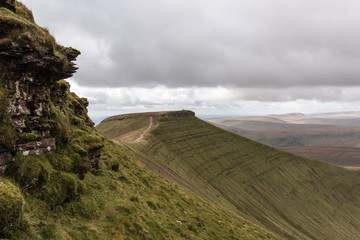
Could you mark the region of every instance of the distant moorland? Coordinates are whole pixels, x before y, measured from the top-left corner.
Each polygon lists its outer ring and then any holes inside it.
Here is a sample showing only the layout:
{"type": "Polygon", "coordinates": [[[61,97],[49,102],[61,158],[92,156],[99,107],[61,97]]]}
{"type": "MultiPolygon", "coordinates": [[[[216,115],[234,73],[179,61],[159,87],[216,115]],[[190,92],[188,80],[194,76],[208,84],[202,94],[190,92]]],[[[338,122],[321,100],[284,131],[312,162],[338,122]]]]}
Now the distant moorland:
{"type": "Polygon", "coordinates": [[[360,155],[358,154],[360,150],[360,112],[347,112],[345,113],[339,113],[319,114],[308,116],[301,114],[272,115],[251,117],[239,117],[209,120],[209,122],[226,130],[265,144],[304,157],[323,161],[342,166],[351,167],[356,167],[360,166],[360,155]]]}

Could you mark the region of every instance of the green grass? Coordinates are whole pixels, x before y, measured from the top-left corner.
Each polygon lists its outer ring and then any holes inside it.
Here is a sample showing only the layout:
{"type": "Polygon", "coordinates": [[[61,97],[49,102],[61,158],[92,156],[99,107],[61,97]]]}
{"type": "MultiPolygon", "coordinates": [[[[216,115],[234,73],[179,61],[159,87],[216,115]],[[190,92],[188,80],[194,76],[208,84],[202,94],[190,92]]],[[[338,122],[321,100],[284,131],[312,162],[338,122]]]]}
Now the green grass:
{"type": "MultiPolygon", "coordinates": [[[[266,239],[278,239],[280,238],[223,208],[219,207],[168,181],[154,173],[140,163],[124,149],[106,140],[101,161],[103,172],[99,175],[87,173],[84,180],[78,180],[74,174],[54,171],[55,175],[48,176],[46,184],[38,191],[23,191],[25,202],[22,218],[12,229],[2,236],[11,239],[148,239],[266,239]],[[118,168],[113,170],[113,164],[117,164],[118,168]],[[82,193],[78,193],[80,185],[82,193]]],[[[40,161],[49,168],[52,154],[41,156],[40,161]]],[[[30,157],[34,160],[39,157],[30,157]]]]}
{"type": "Polygon", "coordinates": [[[134,140],[138,138],[143,131],[148,127],[149,123],[149,117],[147,113],[145,113],[138,115],[130,115],[132,114],[123,115],[120,117],[115,117],[109,118],[103,121],[104,124],[100,124],[98,127],[99,130],[115,141],[124,142],[129,142],[134,140]]]}
{"type": "Polygon", "coordinates": [[[306,159],[283,152],[225,131],[191,116],[181,117],[171,117],[167,116],[159,119],[158,127],[151,131],[143,141],[135,144],[127,144],[143,162],[156,171],[188,188],[195,193],[204,197],[219,205],[224,206],[230,210],[288,239],[357,239],[360,235],[360,174],[321,162],[306,159]]]}
{"type": "Polygon", "coordinates": [[[0,232],[8,230],[17,220],[21,214],[23,205],[23,201],[21,193],[17,187],[9,181],[4,179],[0,177],[0,213],[1,211],[0,218],[0,232]]]}
{"type": "Polygon", "coordinates": [[[123,115],[110,117],[102,121],[97,127],[98,131],[99,130],[114,141],[119,142],[130,142],[136,140],[144,130],[148,128],[149,124],[149,118],[151,115],[156,123],[160,116],[166,114],[176,114],[180,113],[183,114],[187,112],[185,111],[173,112],[169,111],[167,112],[163,112],[153,113],[149,112],[130,114],[125,114],[123,115]]]}

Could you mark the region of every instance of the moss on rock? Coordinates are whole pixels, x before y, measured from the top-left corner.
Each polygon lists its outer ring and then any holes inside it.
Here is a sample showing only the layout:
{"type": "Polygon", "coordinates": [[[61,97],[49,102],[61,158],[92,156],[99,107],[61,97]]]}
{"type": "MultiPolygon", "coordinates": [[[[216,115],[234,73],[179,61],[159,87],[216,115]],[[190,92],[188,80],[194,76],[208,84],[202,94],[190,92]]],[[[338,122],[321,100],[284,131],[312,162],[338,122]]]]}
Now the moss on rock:
{"type": "Polygon", "coordinates": [[[73,140],[73,144],[77,144],[81,146],[82,148],[87,150],[88,151],[94,150],[97,149],[104,147],[104,137],[96,134],[88,134],[81,137],[79,137],[73,140]]]}
{"type": "Polygon", "coordinates": [[[48,155],[48,158],[53,168],[59,171],[63,171],[67,172],[71,171],[73,164],[73,159],[65,155],[65,153],[60,153],[62,154],[52,154],[48,155]]]}
{"type": "Polygon", "coordinates": [[[22,212],[23,204],[23,199],[20,190],[14,185],[9,181],[3,178],[0,178],[0,230],[0,234],[8,230],[17,220],[20,216],[22,212]]]}
{"type": "Polygon", "coordinates": [[[48,203],[50,207],[54,207],[63,203],[74,200],[78,200],[81,194],[84,192],[85,188],[84,184],[73,174],[57,171],[52,173],[51,177],[51,181],[47,185],[43,187],[42,194],[42,198],[48,203]]]}
{"type": "Polygon", "coordinates": [[[20,135],[20,143],[26,143],[36,141],[37,137],[37,135],[32,133],[24,133],[20,135]]]}
{"type": "Polygon", "coordinates": [[[7,174],[12,177],[18,182],[19,182],[21,187],[25,190],[34,190],[38,188],[47,183],[50,173],[51,169],[46,163],[46,156],[24,156],[20,153],[15,156],[15,161],[9,165],[7,170],[7,174]]]}

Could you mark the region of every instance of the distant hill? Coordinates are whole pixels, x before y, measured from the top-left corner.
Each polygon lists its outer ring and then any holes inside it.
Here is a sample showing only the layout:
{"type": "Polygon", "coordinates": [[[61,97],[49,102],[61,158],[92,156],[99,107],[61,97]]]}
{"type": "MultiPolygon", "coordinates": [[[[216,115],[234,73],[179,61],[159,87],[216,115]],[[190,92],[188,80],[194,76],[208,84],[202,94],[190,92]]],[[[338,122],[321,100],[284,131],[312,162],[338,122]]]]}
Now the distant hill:
{"type": "MultiPolygon", "coordinates": [[[[327,146],[356,147],[360,146],[360,127],[333,127],[311,128],[307,126],[303,127],[299,124],[297,129],[288,128],[268,130],[246,130],[236,127],[231,127],[224,125],[215,125],[226,130],[246,137],[273,147],[285,147],[308,146],[327,146]]],[[[251,124],[258,124],[254,122],[251,124]]]]}
{"type": "Polygon", "coordinates": [[[217,125],[222,126],[232,127],[239,128],[243,130],[257,131],[280,130],[301,130],[316,129],[327,128],[332,127],[332,125],[320,124],[299,124],[287,123],[283,121],[279,120],[278,121],[274,119],[256,120],[250,119],[252,120],[234,118],[232,119],[225,119],[207,120],[210,122],[217,125]]]}
{"type": "Polygon", "coordinates": [[[294,113],[278,115],[275,114],[262,116],[247,116],[243,117],[221,118],[209,120],[210,122],[215,124],[241,128],[247,130],[263,130],[286,129],[307,129],[328,127],[332,126],[353,127],[360,127],[360,112],[342,112],[340,113],[333,113],[317,114],[307,115],[300,113],[294,113]]]}
{"type": "Polygon", "coordinates": [[[314,159],[333,164],[346,167],[355,169],[359,169],[360,165],[360,147],[348,147],[326,146],[304,146],[302,147],[284,147],[280,148],[281,150],[312,159],[314,159]]]}
{"type": "Polygon", "coordinates": [[[312,114],[309,116],[316,117],[325,118],[344,119],[348,118],[352,119],[356,118],[360,118],[360,112],[358,111],[349,111],[345,112],[338,112],[322,113],[312,114]]]}
{"type": "MultiPolygon", "coordinates": [[[[220,129],[197,118],[190,114],[177,115],[164,113],[153,115],[158,117],[153,128],[142,141],[135,143],[120,143],[133,151],[134,156],[141,160],[150,168],[162,175],[186,187],[195,193],[204,197],[288,239],[357,239],[360,235],[360,173],[312,160],[306,159],[289,154],[220,129]]],[[[101,122],[98,129],[118,128],[125,125],[131,125],[129,120],[122,121],[120,116],[101,122]]],[[[149,119],[144,119],[142,114],[137,117],[146,121],[143,125],[149,124],[149,119]]],[[[120,135],[111,138],[121,139],[120,135]]]]}
{"type": "Polygon", "coordinates": [[[360,120],[358,112],[344,112],[338,113],[319,114],[308,116],[301,114],[272,115],[251,117],[237,117],[225,119],[217,119],[209,120],[209,122],[221,128],[267,145],[279,148],[282,150],[301,156],[327,162],[338,165],[351,167],[360,165],[360,159],[356,154],[360,145],[360,120]]]}

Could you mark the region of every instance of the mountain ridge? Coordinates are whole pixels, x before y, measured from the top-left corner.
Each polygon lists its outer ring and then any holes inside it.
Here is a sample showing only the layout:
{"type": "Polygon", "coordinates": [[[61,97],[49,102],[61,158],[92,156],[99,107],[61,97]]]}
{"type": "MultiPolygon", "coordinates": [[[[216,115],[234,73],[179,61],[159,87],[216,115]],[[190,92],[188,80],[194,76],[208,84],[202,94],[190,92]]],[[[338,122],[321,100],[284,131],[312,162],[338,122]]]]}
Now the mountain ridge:
{"type": "Polygon", "coordinates": [[[166,177],[176,181],[194,192],[247,218],[286,238],[293,239],[314,239],[355,237],[360,236],[353,224],[357,225],[357,203],[359,196],[359,186],[358,173],[349,171],[323,163],[294,156],[274,149],[230,133],[208,124],[194,117],[171,117],[157,120],[159,124],[150,131],[146,137],[138,143],[120,143],[133,150],[136,155],[149,167],[166,177]],[[345,213],[340,213],[338,209],[342,209],[345,213]],[[354,199],[350,203],[348,199],[354,199]],[[335,215],[329,214],[335,211],[335,215]]]}

